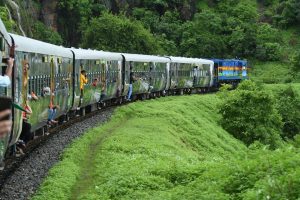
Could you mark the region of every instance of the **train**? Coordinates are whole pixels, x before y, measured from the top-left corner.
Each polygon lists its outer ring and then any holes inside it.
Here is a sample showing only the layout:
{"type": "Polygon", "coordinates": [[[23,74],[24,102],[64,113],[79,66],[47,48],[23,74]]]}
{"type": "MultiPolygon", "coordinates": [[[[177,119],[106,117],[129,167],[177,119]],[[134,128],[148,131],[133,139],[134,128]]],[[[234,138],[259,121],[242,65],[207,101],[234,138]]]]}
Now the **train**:
{"type": "MultiPolygon", "coordinates": [[[[23,107],[28,104],[32,109],[32,113],[29,119],[31,126],[31,131],[36,134],[43,134],[48,129],[47,118],[50,105],[57,105],[55,118],[59,121],[67,121],[73,117],[77,117],[113,104],[121,104],[129,100],[128,93],[132,92],[132,99],[144,99],[177,94],[192,93],[201,93],[212,91],[223,83],[237,84],[248,77],[246,60],[236,60],[208,59],[150,55],[110,52],[87,49],[68,48],[47,43],[7,32],[4,25],[0,19],[0,40],[2,67],[3,72],[6,66],[2,58],[14,57],[15,61],[11,86],[4,88],[0,88],[0,96],[11,97],[16,105],[23,107]],[[81,84],[81,74],[85,71],[86,83],[81,84]]],[[[18,142],[22,129],[22,113],[20,109],[12,108],[13,127],[11,132],[0,138],[0,161],[4,158],[6,151],[18,142]]]]}

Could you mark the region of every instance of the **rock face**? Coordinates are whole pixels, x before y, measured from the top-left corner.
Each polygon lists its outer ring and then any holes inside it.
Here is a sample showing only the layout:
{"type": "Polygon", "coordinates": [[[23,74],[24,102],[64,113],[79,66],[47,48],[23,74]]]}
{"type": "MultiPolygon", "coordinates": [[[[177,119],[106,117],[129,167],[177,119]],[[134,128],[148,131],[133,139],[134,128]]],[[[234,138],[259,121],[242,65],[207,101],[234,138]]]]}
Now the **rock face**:
{"type": "Polygon", "coordinates": [[[45,25],[52,28],[53,30],[57,31],[57,9],[58,1],[56,0],[41,0],[42,9],[41,12],[41,18],[45,25]]]}

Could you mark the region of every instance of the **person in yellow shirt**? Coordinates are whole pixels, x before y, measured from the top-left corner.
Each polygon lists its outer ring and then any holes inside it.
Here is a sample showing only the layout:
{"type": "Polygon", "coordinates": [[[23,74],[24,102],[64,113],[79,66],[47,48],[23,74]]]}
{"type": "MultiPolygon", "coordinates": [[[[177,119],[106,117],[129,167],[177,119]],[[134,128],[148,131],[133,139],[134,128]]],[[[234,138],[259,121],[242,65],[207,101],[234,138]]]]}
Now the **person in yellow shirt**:
{"type": "Polygon", "coordinates": [[[80,80],[80,89],[81,93],[80,98],[80,104],[78,105],[81,105],[83,101],[84,89],[84,85],[88,83],[88,79],[86,77],[86,71],[84,70],[81,71],[80,80]]]}
{"type": "Polygon", "coordinates": [[[88,79],[86,77],[86,71],[84,70],[81,71],[80,80],[80,85],[81,95],[83,96],[84,85],[88,83],[88,79]]]}

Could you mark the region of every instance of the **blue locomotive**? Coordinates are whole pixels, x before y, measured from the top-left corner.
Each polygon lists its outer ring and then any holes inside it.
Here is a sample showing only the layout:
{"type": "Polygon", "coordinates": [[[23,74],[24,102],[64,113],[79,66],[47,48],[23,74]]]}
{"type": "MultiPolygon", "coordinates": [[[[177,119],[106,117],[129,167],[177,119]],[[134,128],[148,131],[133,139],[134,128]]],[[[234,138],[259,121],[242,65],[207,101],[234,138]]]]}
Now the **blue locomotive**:
{"type": "Polygon", "coordinates": [[[248,79],[248,71],[247,62],[246,60],[228,59],[211,59],[214,63],[214,80],[215,80],[214,84],[215,86],[219,86],[220,84],[225,83],[231,84],[235,86],[240,82],[243,80],[248,79]]]}

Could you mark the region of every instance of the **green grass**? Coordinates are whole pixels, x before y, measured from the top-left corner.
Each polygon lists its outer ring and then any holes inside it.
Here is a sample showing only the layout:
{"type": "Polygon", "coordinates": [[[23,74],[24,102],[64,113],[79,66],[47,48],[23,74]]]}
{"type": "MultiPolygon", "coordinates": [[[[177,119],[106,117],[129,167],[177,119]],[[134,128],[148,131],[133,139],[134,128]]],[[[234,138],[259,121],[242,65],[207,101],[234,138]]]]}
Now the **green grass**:
{"type": "Polygon", "coordinates": [[[219,117],[217,110],[219,100],[217,95],[197,95],[193,96],[169,97],[150,101],[134,103],[117,109],[110,122],[100,127],[90,130],[81,138],[73,143],[63,154],[62,161],[53,168],[39,190],[33,198],[34,200],[45,199],[231,199],[266,199],[268,195],[277,199],[291,197],[299,197],[297,192],[300,185],[298,179],[300,175],[300,155],[298,150],[291,147],[282,150],[272,151],[266,149],[250,150],[220,127],[218,123],[219,117]],[[283,186],[283,191],[277,188],[283,186]]]}
{"type": "Polygon", "coordinates": [[[237,158],[245,155],[246,147],[223,130],[217,123],[218,117],[216,110],[218,99],[214,94],[204,96],[170,97],[152,101],[135,103],[118,109],[110,122],[104,126],[90,130],[87,134],[77,141],[64,153],[62,161],[51,170],[41,189],[34,199],[67,199],[76,196],[80,199],[115,198],[123,197],[132,198],[150,198],[154,195],[163,198],[168,198],[168,191],[183,187],[203,172],[197,170],[203,163],[220,162],[237,158]]]}
{"type": "Polygon", "coordinates": [[[266,83],[265,88],[270,91],[275,95],[284,90],[288,88],[288,86],[292,86],[292,87],[300,96],[300,83],[295,83],[293,84],[267,84],[266,83]]]}
{"type": "Polygon", "coordinates": [[[288,83],[293,81],[293,77],[292,75],[290,63],[270,62],[255,62],[251,64],[251,66],[250,79],[261,82],[269,84],[280,83],[288,83]]]}

